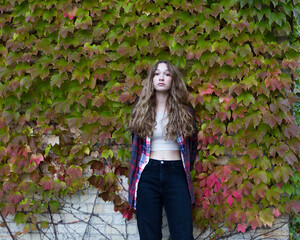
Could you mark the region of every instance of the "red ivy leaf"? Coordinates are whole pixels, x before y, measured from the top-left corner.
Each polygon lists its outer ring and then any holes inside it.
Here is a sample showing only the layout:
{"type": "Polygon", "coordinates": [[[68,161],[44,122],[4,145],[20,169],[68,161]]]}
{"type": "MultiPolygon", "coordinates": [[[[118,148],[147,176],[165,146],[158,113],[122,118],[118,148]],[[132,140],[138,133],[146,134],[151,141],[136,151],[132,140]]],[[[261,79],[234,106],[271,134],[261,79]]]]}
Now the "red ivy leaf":
{"type": "Polygon", "coordinates": [[[34,162],[36,165],[37,167],[40,163],[40,162],[44,161],[44,158],[42,154],[38,153],[39,154],[32,154],[30,158],[30,163],[34,162]]]}
{"type": "Polygon", "coordinates": [[[101,171],[103,168],[103,162],[99,161],[94,161],[91,165],[91,169],[95,171],[101,171]]]}
{"type": "Polygon", "coordinates": [[[290,205],[293,210],[297,213],[299,213],[300,211],[300,200],[295,200],[297,201],[292,202],[290,205]]]}
{"type": "Polygon", "coordinates": [[[5,174],[7,176],[11,175],[10,174],[10,168],[9,164],[5,164],[1,166],[0,169],[0,176],[3,176],[5,174]]]}
{"type": "Polygon", "coordinates": [[[92,105],[95,106],[99,107],[101,106],[104,101],[105,103],[105,97],[103,93],[101,93],[97,95],[92,99],[92,105]]]}
{"type": "Polygon", "coordinates": [[[296,138],[294,138],[292,139],[288,141],[287,141],[290,148],[296,153],[298,152],[298,149],[300,149],[300,141],[296,138]]]}
{"type": "Polygon", "coordinates": [[[238,117],[243,118],[244,118],[244,113],[248,111],[247,110],[245,107],[242,106],[237,108],[233,111],[232,116],[234,120],[238,117]]]}
{"type": "Polygon", "coordinates": [[[115,174],[117,175],[121,175],[126,176],[128,173],[128,169],[129,168],[125,167],[118,166],[115,170],[115,174]]]}
{"type": "Polygon", "coordinates": [[[123,218],[127,219],[129,222],[130,218],[131,220],[133,216],[133,211],[130,209],[123,212],[123,218]]]}
{"type": "Polygon", "coordinates": [[[129,99],[130,95],[128,92],[125,92],[121,94],[119,98],[120,102],[124,103],[129,99]]]}
{"type": "Polygon", "coordinates": [[[210,204],[209,200],[206,198],[205,197],[201,203],[202,203],[202,206],[205,210],[209,208],[208,207],[210,204]]]}
{"type": "Polygon", "coordinates": [[[51,180],[48,176],[44,177],[40,180],[40,185],[42,186],[43,190],[49,190],[53,189],[54,185],[53,182],[52,178],[51,180]]]}
{"type": "Polygon", "coordinates": [[[288,151],[288,152],[284,154],[283,159],[291,165],[293,165],[294,162],[297,162],[297,158],[293,152],[292,151],[288,151]]]}
{"type": "Polygon", "coordinates": [[[219,205],[223,203],[224,199],[223,194],[220,192],[217,193],[211,196],[211,200],[213,204],[219,205]]]}
{"type": "Polygon", "coordinates": [[[237,202],[240,202],[242,197],[242,195],[240,191],[236,190],[235,189],[232,193],[232,195],[236,198],[237,202]]]}
{"type": "Polygon", "coordinates": [[[86,103],[88,99],[92,99],[92,95],[90,91],[86,91],[83,96],[80,97],[78,101],[81,105],[85,107],[86,105],[86,103]]]}
{"type": "Polygon", "coordinates": [[[82,174],[82,170],[81,167],[73,165],[69,167],[67,171],[67,174],[71,176],[71,178],[75,179],[76,178],[80,178],[82,174]]]}
{"type": "Polygon", "coordinates": [[[91,185],[94,185],[92,186],[102,189],[100,188],[104,186],[103,185],[104,181],[102,176],[98,175],[99,176],[93,175],[87,180],[89,181],[91,185]]]}
{"type": "Polygon", "coordinates": [[[229,223],[236,223],[238,219],[238,213],[239,215],[238,211],[232,211],[232,213],[228,215],[227,219],[229,223]]]}
{"type": "Polygon", "coordinates": [[[244,194],[246,196],[250,194],[251,190],[253,187],[253,185],[248,181],[244,182],[239,186],[240,191],[241,189],[242,194],[244,194]]]}
{"type": "Polygon", "coordinates": [[[267,189],[268,189],[266,185],[262,183],[260,183],[256,188],[256,193],[262,198],[266,197],[265,196],[265,193],[267,189]]]}
{"type": "Polygon", "coordinates": [[[227,199],[227,203],[231,206],[233,202],[233,200],[232,195],[229,195],[227,199]]]}
{"type": "Polygon", "coordinates": [[[224,143],[226,147],[234,146],[234,138],[232,136],[222,135],[220,139],[220,143],[222,144],[224,143]]]}
{"type": "Polygon", "coordinates": [[[9,215],[7,214],[11,214],[13,217],[15,213],[15,208],[12,204],[8,204],[6,205],[1,209],[2,213],[5,218],[9,215]]]}
{"type": "Polygon", "coordinates": [[[284,135],[290,139],[292,135],[293,136],[298,138],[299,128],[296,124],[296,123],[291,122],[287,125],[282,127],[282,128],[284,135]]]}
{"type": "Polygon", "coordinates": [[[187,59],[191,59],[195,57],[193,56],[195,56],[193,52],[188,52],[186,56],[187,59]]]}
{"type": "Polygon", "coordinates": [[[284,143],[283,142],[279,142],[276,147],[276,150],[278,154],[282,157],[288,150],[289,152],[289,147],[284,143]]]}
{"type": "Polygon", "coordinates": [[[222,112],[216,113],[216,117],[221,119],[222,122],[226,120],[226,119],[230,119],[231,118],[231,114],[228,110],[227,112],[222,112]]]}
{"type": "Polygon", "coordinates": [[[274,216],[279,217],[280,216],[280,212],[279,212],[278,208],[274,208],[276,209],[273,209],[273,212],[274,216]]]}
{"type": "Polygon", "coordinates": [[[109,192],[102,192],[97,196],[101,198],[105,201],[105,202],[110,200],[109,196],[109,192]]]}
{"type": "Polygon", "coordinates": [[[238,232],[240,232],[245,233],[247,226],[244,222],[243,224],[238,224],[237,228],[238,232]]]}
{"type": "Polygon", "coordinates": [[[118,50],[117,48],[117,53],[118,53],[124,56],[128,54],[130,50],[130,46],[126,46],[122,45],[124,46],[119,46],[118,50]]]}
{"type": "Polygon", "coordinates": [[[269,150],[270,155],[273,157],[275,157],[276,153],[276,147],[273,145],[272,145],[269,150]]]}
{"type": "Polygon", "coordinates": [[[264,123],[267,123],[273,130],[274,125],[275,127],[276,122],[280,125],[282,121],[281,117],[267,112],[268,113],[264,113],[263,118],[264,123]]]}
{"type": "Polygon", "coordinates": [[[241,33],[241,30],[242,32],[244,28],[246,28],[244,27],[249,28],[249,23],[245,21],[240,21],[239,23],[238,21],[237,27],[241,33]]]}
{"type": "Polygon", "coordinates": [[[200,161],[197,161],[194,167],[199,174],[202,173],[203,170],[202,165],[200,161]]]}
{"type": "Polygon", "coordinates": [[[16,192],[18,193],[14,193],[14,194],[9,196],[8,201],[11,203],[15,205],[19,203],[23,198],[23,197],[20,192],[16,192]]]}
{"type": "Polygon", "coordinates": [[[4,191],[9,190],[16,187],[17,185],[18,184],[8,181],[6,181],[5,183],[4,181],[3,188],[4,191]]]}
{"type": "Polygon", "coordinates": [[[111,136],[109,132],[102,132],[100,133],[98,138],[99,142],[103,144],[105,141],[105,139],[112,137],[111,136]]]}
{"type": "Polygon", "coordinates": [[[208,83],[206,84],[208,85],[199,88],[198,90],[202,98],[203,95],[209,94],[209,95],[213,93],[214,92],[214,88],[212,84],[208,83]]]}
{"type": "Polygon", "coordinates": [[[255,159],[259,156],[261,159],[263,156],[263,152],[261,148],[257,147],[252,147],[249,145],[247,149],[246,149],[244,153],[247,154],[249,154],[249,156],[251,159],[255,159]]]}
{"type": "Polygon", "coordinates": [[[77,9],[77,7],[71,8],[73,7],[68,7],[66,10],[65,8],[64,17],[68,17],[71,21],[73,19],[76,13],[77,9]]]}
{"type": "Polygon", "coordinates": [[[277,89],[281,90],[283,85],[282,84],[277,78],[274,77],[276,76],[270,77],[272,76],[268,76],[265,80],[265,84],[267,88],[269,88],[273,91],[275,91],[277,89]]]}
{"type": "Polygon", "coordinates": [[[249,221],[248,224],[250,224],[253,230],[255,230],[257,228],[258,224],[258,222],[257,217],[258,219],[257,215],[256,218],[249,221]]]}
{"type": "Polygon", "coordinates": [[[296,60],[288,60],[284,59],[282,63],[284,68],[288,67],[287,66],[292,69],[295,70],[297,68],[299,68],[299,64],[296,58],[296,60]]]}

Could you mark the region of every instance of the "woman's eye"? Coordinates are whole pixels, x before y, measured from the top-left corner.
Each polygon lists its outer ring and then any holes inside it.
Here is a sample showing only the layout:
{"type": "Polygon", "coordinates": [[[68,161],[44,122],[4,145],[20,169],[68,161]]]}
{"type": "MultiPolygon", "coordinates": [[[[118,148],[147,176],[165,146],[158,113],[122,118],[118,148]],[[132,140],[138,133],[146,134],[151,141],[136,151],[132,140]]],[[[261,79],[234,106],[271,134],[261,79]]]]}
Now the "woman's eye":
{"type": "Polygon", "coordinates": [[[167,76],[171,76],[168,72],[166,75],[167,76]]]}

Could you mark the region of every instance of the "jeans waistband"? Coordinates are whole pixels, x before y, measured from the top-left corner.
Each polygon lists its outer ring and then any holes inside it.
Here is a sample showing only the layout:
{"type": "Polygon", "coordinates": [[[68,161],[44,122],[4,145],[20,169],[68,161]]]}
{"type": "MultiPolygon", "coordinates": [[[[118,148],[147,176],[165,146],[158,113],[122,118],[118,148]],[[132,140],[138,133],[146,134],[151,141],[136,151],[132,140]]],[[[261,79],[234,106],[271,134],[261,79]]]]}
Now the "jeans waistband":
{"type": "Polygon", "coordinates": [[[180,160],[162,160],[154,159],[150,158],[148,164],[151,165],[159,165],[163,164],[165,166],[175,166],[177,165],[182,166],[182,161],[180,160]]]}

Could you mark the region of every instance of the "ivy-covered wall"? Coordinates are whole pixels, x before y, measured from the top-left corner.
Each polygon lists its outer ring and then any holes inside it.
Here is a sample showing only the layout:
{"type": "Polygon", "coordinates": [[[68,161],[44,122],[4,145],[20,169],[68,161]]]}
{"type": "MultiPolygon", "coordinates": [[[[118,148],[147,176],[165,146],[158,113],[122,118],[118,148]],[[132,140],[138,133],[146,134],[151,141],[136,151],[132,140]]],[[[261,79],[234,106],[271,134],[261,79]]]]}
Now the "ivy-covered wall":
{"type": "Polygon", "coordinates": [[[299,66],[299,33],[294,29],[299,23],[300,5],[297,0],[220,0],[216,1],[150,0],[46,0],[1,0],[0,10],[0,200],[2,222],[10,213],[18,224],[24,224],[24,232],[38,228],[49,228],[48,221],[37,222],[36,214],[56,212],[60,206],[56,198],[71,195],[84,187],[88,182],[101,191],[98,197],[114,202],[115,210],[121,212],[125,218],[131,219],[133,211],[119,192],[123,190],[118,176],[127,175],[131,138],[127,125],[132,105],[141,91],[142,83],[150,66],[160,59],[169,60],[183,72],[191,94],[189,99],[196,111],[199,143],[199,159],[192,173],[196,196],[196,203],[193,211],[195,224],[204,229],[209,226],[216,230],[215,236],[224,234],[218,223],[224,222],[227,227],[242,232],[264,226],[272,226],[275,217],[293,211],[299,211],[299,129],[292,114],[295,98],[293,81],[298,76],[296,70],[299,66]],[[50,137],[60,139],[52,146],[48,141],[50,137]],[[90,169],[90,178],[81,173],[90,169]]]}

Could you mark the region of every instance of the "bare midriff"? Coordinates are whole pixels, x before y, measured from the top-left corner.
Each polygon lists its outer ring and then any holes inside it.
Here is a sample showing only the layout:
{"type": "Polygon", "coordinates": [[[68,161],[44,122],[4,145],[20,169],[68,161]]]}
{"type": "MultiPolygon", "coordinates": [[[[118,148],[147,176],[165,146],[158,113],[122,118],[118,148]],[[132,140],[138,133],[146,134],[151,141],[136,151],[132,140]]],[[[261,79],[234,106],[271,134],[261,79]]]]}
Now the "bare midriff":
{"type": "Polygon", "coordinates": [[[174,161],[175,160],[181,160],[180,150],[161,150],[157,151],[151,151],[150,154],[150,158],[160,160],[166,160],[164,161],[170,160],[174,161]]]}

